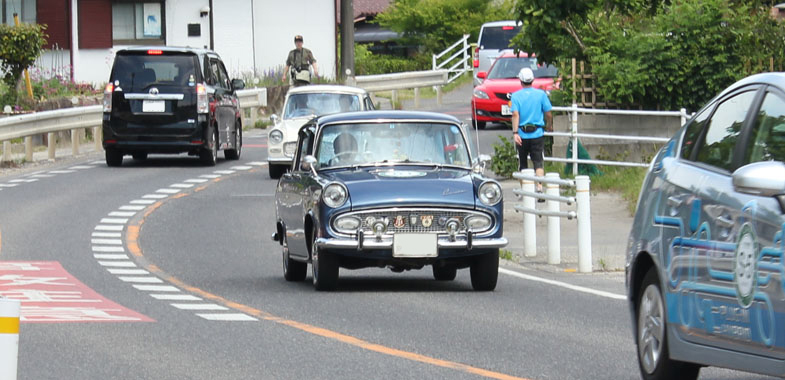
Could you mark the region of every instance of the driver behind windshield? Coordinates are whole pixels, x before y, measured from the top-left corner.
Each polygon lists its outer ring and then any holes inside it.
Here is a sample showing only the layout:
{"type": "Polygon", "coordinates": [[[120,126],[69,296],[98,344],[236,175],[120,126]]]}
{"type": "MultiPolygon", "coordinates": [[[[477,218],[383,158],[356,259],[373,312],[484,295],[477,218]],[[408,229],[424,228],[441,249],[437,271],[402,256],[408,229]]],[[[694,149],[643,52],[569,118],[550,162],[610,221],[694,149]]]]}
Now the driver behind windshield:
{"type": "Polygon", "coordinates": [[[355,138],[350,134],[346,132],[343,132],[337,136],[333,142],[334,157],[330,161],[330,166],[345,165],[352,164],[355,160],[358,146],[355,138]]]}

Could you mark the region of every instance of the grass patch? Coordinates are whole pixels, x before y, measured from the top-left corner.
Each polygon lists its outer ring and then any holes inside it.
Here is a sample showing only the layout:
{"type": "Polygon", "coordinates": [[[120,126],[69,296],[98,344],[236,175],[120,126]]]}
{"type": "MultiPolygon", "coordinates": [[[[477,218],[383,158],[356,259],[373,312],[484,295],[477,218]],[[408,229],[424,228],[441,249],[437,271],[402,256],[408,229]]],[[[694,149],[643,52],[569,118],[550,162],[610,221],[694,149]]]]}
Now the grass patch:
{"type": "Polygon", "coordinates": [[[499,254],[500,258],[505,260],[512,261],[513,259],[513,255],[511,251],[506,249],[500,249],[499,254]]]}
{"type": "MultiPolygon", "coordinates": [[[[461,75],[451,83],[449,83],[442,88],[442,93],[447,93],[461,86],[471,82],[473,79],[472,73],[469,70],[461,75]]],[[[408,89],[404,90],[398,90],[398,101],[399,103],[405,100],[409,100],[414,99],[414,89],[408,89]]],[[[425,99],[436,98],[436,91],[431,87],[420,88],[420,98],[425,99]]],[[[392,91],[381,91],[374,93],[374,96],[388,99],[392,99],[392,91]]]]}
{"type": "MultiPolygon", "coordinates": [[[[647,172],[647,168],[639,167],[626,167],[599,165],[598,168],[602,171],[602,175],[591,176],[591,181],[590,188],[593,193],[600,192],[615,192],[620,194],[627,204],[627,207],[631,215],[635,213],[638,199],[643,181],[647,172]]],[[[545,162],[545,172],[559,172],[563,178],[574,178],[573,174],[564,175],[565,164],[561,163],[545,162]]],[[[564,188],[563,193],[569,195],[575,194],[573,188],[566,192],[564,188]]]]}

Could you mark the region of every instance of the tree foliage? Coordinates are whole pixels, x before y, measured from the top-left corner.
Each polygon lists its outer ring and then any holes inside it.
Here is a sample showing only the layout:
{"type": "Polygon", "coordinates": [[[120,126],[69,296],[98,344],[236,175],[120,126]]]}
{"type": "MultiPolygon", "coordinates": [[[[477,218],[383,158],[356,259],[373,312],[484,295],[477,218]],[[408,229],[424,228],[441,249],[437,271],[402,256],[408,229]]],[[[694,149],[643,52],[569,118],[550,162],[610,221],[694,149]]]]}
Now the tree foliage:
{"type": "Polygon", "coordinates": [[[22,24],[15,26],[2,24],[0,27],[0,61],[2,65],[3,75],[3,82],[7,85],[14,101],[16,97],[16,86],[24,70],[35,62],[42,52],[43,47],[47,36],[44,32],[44,26],[33,24],[22,24]]]}
{"type": "Polygon", "coordinates": [[[598,92],[606,101],[652,108],[676,109],[682,107],[695,110],[721,90],[744,76],[767,69],[770,58],[779,63],[785,62],[785,26],[769,17],[769,1],[699,0],[676,0],[665,2],[649,0],[618,0],[575,2],[564,0],[519,0],[515,10],[524,24],[524,30],[514,41],[519,49],[537,53],[541,59],[562,64],[573,57],[587,61],[596,77],[598,92]]]}
{"type": "Polygon", "coordinates": [[[500,3],[489,0],[394,0],[388,9],[377,16],[376,20],[381,26],[402,34],[404,42],[422,46],[426,52],[430,53],[442,50],[461,38],[465,34],[470,34],[473,40],[477,40],[481,24],[490,21],[505,20],[515,18],[512,12],[513,0],[505,0],[500,3]]]}

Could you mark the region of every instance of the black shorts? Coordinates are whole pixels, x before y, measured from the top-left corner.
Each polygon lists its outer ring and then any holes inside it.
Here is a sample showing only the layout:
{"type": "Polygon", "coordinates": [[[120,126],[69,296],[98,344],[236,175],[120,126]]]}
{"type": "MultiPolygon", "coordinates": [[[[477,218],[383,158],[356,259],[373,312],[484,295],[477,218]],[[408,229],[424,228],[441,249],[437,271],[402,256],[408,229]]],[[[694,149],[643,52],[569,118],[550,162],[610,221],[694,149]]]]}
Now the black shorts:
{"type": "Polygon", "coordinates": [[[522,170],[528,168],[528,159],[530,156],[535,170],[543,168],[544,136],[533,139],[522,139],[522,145],[516,147],[518,152],[519,170],[522,170]]]}

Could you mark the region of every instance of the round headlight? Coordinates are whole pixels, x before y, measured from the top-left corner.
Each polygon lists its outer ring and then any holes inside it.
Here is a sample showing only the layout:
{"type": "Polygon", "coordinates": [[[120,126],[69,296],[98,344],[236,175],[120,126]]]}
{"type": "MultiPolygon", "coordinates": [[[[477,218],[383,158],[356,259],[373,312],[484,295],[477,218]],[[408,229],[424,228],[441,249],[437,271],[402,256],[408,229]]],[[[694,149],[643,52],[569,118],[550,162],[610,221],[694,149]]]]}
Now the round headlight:
{"type": "Polygon", "coordinates": [[[464,221],[467,229],[471,231],[476,232],[487,230],[491,225],[491,220],[489,217],[482,215],[474,215],[467,217],[464,221]]]}
{"type": "Polygon", "coordinates": [[[323,191],[322,196],[324,203],[329,207],[334,208],[339,207],[345,203],[348,198],[348,192],[346,188],[342,185],[337,183],[333,183],[328,185],[323,191]]]}
{"type": "Polygon", "coordinates": [[[274,130],[270,132],[269,137],[269,142],[273,144],[280,144],[283,139],[283,133],[279,130],[274,130]]]}
{"type": "Polygon", "coordinates": [[[354,216],[342,216],[337,219],[335,223],[336,229],[342,232],[355,232],[359,228],[361,224],[361,220],[354,216]]]}
{"type": "Polygon", "coordinates": [[[479,187],[478,194],[480,201],[484,204],[488,206],[493,206],[500,202],[502,198],[502,191],[499,183],[489,181],[484,183],[479,187]]]}

